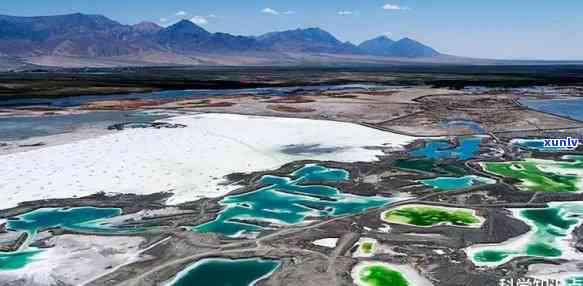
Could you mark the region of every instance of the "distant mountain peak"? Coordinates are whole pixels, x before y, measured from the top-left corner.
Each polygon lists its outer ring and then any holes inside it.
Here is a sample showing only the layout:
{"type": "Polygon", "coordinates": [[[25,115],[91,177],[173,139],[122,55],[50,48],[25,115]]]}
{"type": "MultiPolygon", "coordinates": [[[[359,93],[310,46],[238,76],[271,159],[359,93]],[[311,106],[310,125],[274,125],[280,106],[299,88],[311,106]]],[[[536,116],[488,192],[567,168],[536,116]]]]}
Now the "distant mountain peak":
{"type": "Polygon", "coordinates": [[[391,48],[395,56],[401,57],[414,58],[426,58],[435,57],[441,55],[439,52],[432,48],[417,41],[407,37],[405,37],[398,41],[393,44],[391,48]]]}
{"type": "Polygon", "coordinates": [[[185,20],[180,20],[180,21],[168,27],[167,29],[189,31],[187,30],[202,32],[209,33],[208,31],[192,22],[193,21],[185,20]]]}
{"type": "Polygon", "coordinates": [[[91,58],[129,56],[141,56],[147,53],[164,53],[164,57],[180,57],[187,55],[208,53],[220,57],[221,55],[240,56],[244,53],[251,57],[265,57],[269,61],[281,60],[286,63],[311,58],[304,55],[317,56],[324,54],[332,63],[335,57],[329,55],[348,55],[351,61],[383,61],[387,59],[365,57],[369,55],[396,58],[432,58],[440,55],[437,51],[410,38],[403,38],[396,42],[386,36],[380,36],[364,42],[357,46],[349,42],[343,42],[327,31],[317,27],[299,28],[291,30],[268,33],[257,37],[239,36],[223,33],[211,33],[195,23],[188,20],[181,20],[168,27],[163,27],[151,22],[143,22],[133,25],[124,25],[101,15],[91,15],[77,13],[68,15],[25,17],[0,15],[0,54],[9,57],[32,58],[42,56],[63,56],[91,58]]]}
{"type": "Polygon", "coordinates": [[[414,43],[419,44],[421,43],[408,37],[405,37],[401,39],[396,42],[409,43],[414,43]]]}
{"type": "Polygon", "coordinates": [[[358,47],[366,53],[372,55],[387,56],[391,56],[391,47],[396,42],[384,35],[361,43],[358,47]]]}
{"type": "Polygon", "coordinates": [[[212,34],[201,27],[188,20],[182,20],[160,31],[158,34],[160,42],[170,43],[174,45],[191,45],[206,39],[212,35],[212,34]]]}
{"type": "Polygon", "coordinates": [[[151,33],[153,33],[158,32],[164,29],[163,27],[155,23],[146,21],[144,21],[137,24],[131,26],[136,30],[140,32],[151,33]]]}
{"type": "Polygon", "coordinates": [[[257,37],[260,39],[268,40],[271,38],[292,38],[301,39],[301,38],[305,39],[317,37],[321,40],[323,39],[331,41],[340,42],[339,40],[335,38],[332,34],[320,28],[314,27],[307,28],[299,28],[292,30],[287,30],[275,32],[271,32],[257,37]]]}
{"type": "Polygon", "coordinates": [[[379,36],[373,39],[384,40],[389,40],[393,41],[391,38],[386,35],[383,35],[379,36]]]}
{"type": "Polygon", "coordinates": [[[430,47],[408,37],[405,37],[397,41],[395,41],[384,35],[361,43],[358,47],[364,52],[372,55],[393,57],[412,58],[427,58],[439,56],[441,54],[430,47]]]}
{"type": "Polygon", "coordinates": [[[318,27],[309,27],[307,28],[298,28],[297,31],[315,32],[323,33],[327,33],[328,35],[328,32],[318,27]]]}
{"type": "Polygon", "coordinates": [[[314,27],[310,27],[308,28],[301,28],[290,30],[268,33],[257,37],[258,41],[268,47],[277,51],[292,52],[332,53],[359,53],[358,49],[352,43],[343,43],[330,33],[320,28],[314,27]]]}

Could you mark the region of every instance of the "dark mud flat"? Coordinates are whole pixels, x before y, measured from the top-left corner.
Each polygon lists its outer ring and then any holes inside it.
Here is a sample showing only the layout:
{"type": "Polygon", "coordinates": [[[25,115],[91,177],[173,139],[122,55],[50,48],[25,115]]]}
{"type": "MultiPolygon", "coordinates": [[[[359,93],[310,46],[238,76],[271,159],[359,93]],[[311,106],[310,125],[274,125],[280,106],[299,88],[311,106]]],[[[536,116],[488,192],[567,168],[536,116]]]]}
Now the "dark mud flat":
{"type": "Polygon", "coordinates": [[[248,67],[244,68],[228,67],[150,67],[99,69],[43,69],[16,73],[0,73],[0,98],[33,98],[45,97],[50,98],[81,95],[96,95],[147,92],[162,90],[212,89],[232,89],[313,85],[328,85],[354,83],[374,83],[398,85],[429,85],[440,87],[462,88],[468,86],[513,87],[540,85],[581,85],[583,81],[583,67],[574,65],[542,65],[472,66],[433,64],[384,67],[343,67],[333,68],[309,67],[248,67]]]}

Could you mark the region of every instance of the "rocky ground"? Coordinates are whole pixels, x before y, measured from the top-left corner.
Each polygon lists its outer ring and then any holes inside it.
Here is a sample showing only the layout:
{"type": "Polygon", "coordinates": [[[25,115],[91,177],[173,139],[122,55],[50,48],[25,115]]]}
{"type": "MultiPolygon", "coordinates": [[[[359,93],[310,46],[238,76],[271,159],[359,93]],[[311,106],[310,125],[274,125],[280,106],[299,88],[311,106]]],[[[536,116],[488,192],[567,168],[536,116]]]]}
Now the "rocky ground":
{"type": "MultiPolygon", "coordinates": [[[[394,167],[396,160],[409,158],[408,152],[380,147],[385,155],[372,162],[347,163],[305,160],[288,163],[277,169],[250,173],[232,173],[225,178],[242,186],[228,195],[248,193],[263,186],[258,180],[265,175],[286,176],[308,163],[347,170],[350,174],[349,180],[337,183],[321,182],[303,182],[303,184],[323,184],[336,187],[346,193],[365,196],[408,197],[403,200],[357,214],[323,218],[313,223],[299,226],[272,225],[273,229],[263,231],[255,237],[235,238],[193,232],[187,228],[213,220],[223,208],[218,202],[225,197],[203,199],[174,205],[166,205],[171,193],[141,195],[100,193],[86,197],[25,202],[16,207],[0,211],[0,218],[8,219],[42,207],[117,207],[123,209],[123,215],[110,221],[113,225],[145,227],[146,231],[130,234],[107,235],[59,229],[41,230],[31,245],[50,250],[49,254],[57,258],[54,265],[38,264],[44,271],[0,274],[6,285],[129,285],[162,285],[187,266],[201,259],[213,257],[236,258],[259,257],[279,260],[282,264],[275,273],[256,285],[353,285],[351,270],[361,261],[380,261],[409,266],[435,285],[498,285],[499,278],[522,277],[540,265],[564,265],[575,272],[583,268],[575,261],[519,257],[496,268],[482,268],[474,266],[464,252],[465,248],[474,244],[499,243],[528,232],[530,226],[510,216],[509,208],[543,207],[551,201],[583,201],[583,194],[528,193],[519,191],[513,183],[483,172],[477,162],[511,160],[529,157],[557,157],[557,155],[522,151],[508,143],[511,138],[531,135],[534,125],[538,135],[549,135],[544,128],[563,129],[583,127],[579,122],[526,109],[517,104],[515,94],[494,94],[472,95],[449,90],[423,89],[402,92],[325,94],[319,96],[298,94],[283,102],[277,98],[250,96],[231,98],[212,98],[201,101],[158,102],[152,109],[180,109],[199,112],[225,112],[320,119],[354,122],[384,130],[428,136],[473,134],[480,133],[466,128],[453,130],[441,127],[438,123],[453,116],[468,118],[481,124],[490,136],[484,140],[478,157],[464,162],[448,159],[438,160],[438,166],[429,172],[394,167]],[[444,225],[427,228],[387,223],[381,220],[381,213],[393,207],[411,203],[474,209],[485,221],[480,228],[466,228],[444,225]],[[452,165],[464,172],[496,179],[496,184],[472,187],[456,191],[441,191],[419,184],[417,180],[455,174],[448,173],[452,165]],[[375,239],[381,247],[372,257],[354,257],[360,238],[375,239]],[[334,247],[317,246],[312,242],[327,238],[339,239],[334,247]],[[74,263],[80,258],[86,259],[86,268],[81,269],[74,263]],[[523,116],[531,117],[535,124],[521,120],[523,116]]],[[[24,242],[23,233],[0,229],[0,251],[16,250],[24,242]]],[[[315,146],[289,145],[284,152],[295,153],[331,151],[315,146]]],[[[574,245],[579,247],[583,238],[583,230],[579,227],[574,234],[574,245]]],[[[106,108],[102,102],[76,109],[106,108]]],[[[419,140],[407,146],[407,150],[424,145],[423,140],[419,140]]],[[[147,108],[138,104],[130,108],[147,108]]],[[[576,150],[571,154],[582,154],[576,150]]]]}

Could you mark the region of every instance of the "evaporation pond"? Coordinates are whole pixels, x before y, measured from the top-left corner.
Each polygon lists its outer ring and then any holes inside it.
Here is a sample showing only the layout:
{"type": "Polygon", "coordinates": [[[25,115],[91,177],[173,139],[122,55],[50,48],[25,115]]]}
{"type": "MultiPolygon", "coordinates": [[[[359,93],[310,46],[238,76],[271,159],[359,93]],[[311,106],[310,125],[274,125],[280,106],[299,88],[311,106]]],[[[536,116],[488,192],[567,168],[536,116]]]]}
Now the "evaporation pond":
{"type": "Polygon", "coordinates": [[[451,158],[461,160],[467,160],[475,157],[478,153],[482,139],[477,137],[465,137],[459,139],[459,145],[457,146],[452,145],[448,140],[431,140],[426,142],[424,147],[418,148],[411,151],[410,153],[412,157],[419,158],[423,157],[432,159],[451,158]]]}
{"type": "Polygon", "coordinates": [[[528,107],[538,111],[540,111],[557,115],[571,118],[577,120],[583,120],[583,114],[581,111],[583,107],[583,99],[579,98],[574,99],[561,99],[539,100],[521,100],[520,102],[528,107]]]}
{"type": "Polygon", "coordinates": [[[442,190],[455,190],[467,188],[476,185],[494,184],[496,181],[492,179],[473,175],[461,177],[437,177],[439,178],[420,180],[419,182],[427,186],[442,190]]]}
{"type": "Polygon", "coordinates": [[[410,285],[404,276],[399,272],[388,267],[381,265],[371,265],[362,268],[359,274],[359,278],[361,283],[366,284],[372,286],[406,286],[410,285]]]}
{"type": "Polygon", "coordinates": [[[37,254],[42,251],[34,249],[30,249],[26,251],[21,251],[10,253],[0,253],[0,270],[14,270],[22,268],[26,266],[33,258],[37,254]]]}
{"type": "Polygon", "coordinates": [[[581,179],[583,176],[583,156],[563,156],[562,158],[570,161],[541,160],[539,159],[526,159],[525,161],[507,162],[490,162],[482,163],[483,170],[496,175],[515,179],[521,182],[518,186],[522,191],[543,192],[580,192],[581,188],[581,179]]]}
{"type": "Polygon", "coordinates": [[[470,209],[423,205],[417,204],[410,204],[408,205],[403,205],[384,212],[381,215],[381,219],[387,222],[422,227],[430,227],[440,225],[449,225],[463,227],[479,227],[483,224],[484,219],[476,214],[474,210],[470,209]]]}
{"type": "Polygon", "coordinates": [[[165,118],[167,116],[151,115],[136,116],[136,113],[125,111],[108,111],[104,112],[94,112],[79,114],[56,115],[48,116],[18,117],[0,117],[0,137],[4,141],[8,141],[21,140],[39,136],[46,136],[67,133],[77,130],[90,128],[103,129],[110,125],[129,121],[136,122],[152,122],[159,119],[165,118]]]}
{"type": "Polygon", "coordinates": [[[462,168],[455,165],[449,164],[439,164],[438,160],[432,159],[397,159],[394,164],[395,167],[403,169],[416,171],[437,173],[445,175],[463,176],[468,173],[462,168]]]}
{"type": "Polygon", "coordinates": [[[252,222],[263,222],[287,225],[302,223],[308,216],[312,219],[328,216],[337,216],[362,212],[368,209],[385,205],[391,199],[380,197],[367,197],[341,193],[339,189],[329,186],[313,184],[314,182],[331,184],[347,180],[350,175],[345,170],[329,168],[314,164],[310,164],[292,173],[290,177],[264,176],[260,182],[264,187],[252,192],[236,195],[227,196],[220,203],[224,208],[215,220],[194,228],[195,231],[219,233],[228,236],[234,237],[246,232],[260,232],[264,227],[252,222]]]}
{"type": "Polygon", "coordinates": [[[76,230],[84,230],[95,231],[112,230],[114,229],[100,224],[100,220],[117,216],[121,214],[121,209],[117,208],[106,208],[84,207],[78,208],[46,208],[40,209],[18,216],[16,220],[8,220],[8,227],[12,229],[26,231],[31,234],[35,234],[37,230],[55,227],[61,227],[76,230]]]}
{"type": "Polygon", "coordinates": [[[276,270],[280,263],[276,261],[269,260],[255,259],[227,260],[228,259],[205,259],[196,263],[178,274],[176,278],[167,285],[176,286],[249,286],[253,285],[260,280],[266,278],[276,270]]]}
{"type": "Polygon", "coordinates": [[[7,228],[19,231],[25,231],[29,234],[27,240],[19,250],[14,252],[0,254],[0,270],[12,270],[24,267],[33,260],[35,255],[43,251],[42,250],[27,246],[32,241],[39,230],[56,227],[61,227],[79,231],[102,232],[108,233],[121,230],[103,224],[103,220],[120,215],[122,209],[114,208],[106,208],[80,207],[78,208],[45,208],[36,210],[16,217],[7,221],[7,228]]]}
{"type": "Polygon", "coordinates": [[[574,249],[569,238],[574,228],[581,224],[581,215],[583,215],[583,204],[576,202],[568,203],[550,203],[548,208],[534,209],[523,209],[513,210],[513,215],[529,224],[533,230],[519,237],[498,244],[486,245],[479,245],[471,246],[467,251],[475,264],[495,266],[506,262],[515,257],[526,256],[557,258],[569,258],[574,259],[575,256],[580,256],[580,253],[574,249]]]}

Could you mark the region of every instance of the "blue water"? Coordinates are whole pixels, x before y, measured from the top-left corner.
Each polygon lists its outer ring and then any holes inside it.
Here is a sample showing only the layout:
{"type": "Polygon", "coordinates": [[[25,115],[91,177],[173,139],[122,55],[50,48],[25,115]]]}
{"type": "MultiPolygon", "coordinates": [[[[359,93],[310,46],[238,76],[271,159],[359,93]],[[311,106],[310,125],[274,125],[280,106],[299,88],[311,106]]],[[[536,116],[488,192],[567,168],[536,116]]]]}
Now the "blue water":
{"type": "Polygon", "coordinates": [[[232,219],[246,219],[250,220],[274,222],[281,224],[297,224],[305,221],[308,216],[312,219],[328,216],[337,216],[362,212],[370,208],[379,207],[388,203],[390,199],[378,197],[367,197],[345,194],[336,188],[328,186],[305,184],[311,182],[340,182],[348,179],[349,174],[344,170],[328,168],[318,165],[307,165],[290,175],[291,178],[274,176],[264,176],[261,180],[262,185],[267,186],[258,190],[240,195],[227,196],[220,203],[225,208],[214,221],[195,227],[194,231],[219,233],[228,236],[236,236],[246,232],[257,232],[263,230],[261,226],[237,222],[233,222],[232,219]]]}
{"type": "Polygon", "coordinates": [[[70,107],[79,106],[88,102],[114,100],[137,100],[184,99],[200,97],[219,96],[233,96],[245,94],[279,96],[284,96],[297,91],[312,93],[327,91],[358,90],[385,91],[383,90],[400,90],[408,87],[402,86],[393,86],[366,84],[349,84],[345,85],[300,86],[287,87],[267,88],[237,89],[207,90],[186,90],[123,94],[105,95],[96,95],[74,96],[54,99],[46,98],[28,98],[18,99],[0,100],[0,107],[12,107],[35,106],[40,105],[54,107],[70,107]]]}
{"type": "Polygon", "coordinates": [[[39,254],[42,250],[34,249],[28,249],[25,251],[21,251],[10,253],[0,253],[0,271],[5,270],[14,270],[19,269],[24,267],[33,260],[35,255],[39,254]]]}
{"type": "Polygon", "coordinates": [[[535,110],[549,113],[557,115],[571,118],[576,120],[583,121],[583,98],[578,98],[576,99],[560,99],[538,100],[521,100],[520,102],[526,106],[535,110]]]}
{"type": "Polygon", "coordinates": [[[105,208],[82,207],[69,209],[61,208],[48,208],[40,209],[15,217],[19,220],[7,220],[7,228],[19,231],[26,231],[29,236],[26,243],[17,252],[0,254],[0,270],[6,270],[22,268],[29,262],[34,259],[34,256],[43,250],[28,247],[28,242],[32,241],[38,231],[49,228],[59,227],[79,231],[111,233],[134,231],[138,229],[128,229],[112,227],[104,223],[105,219],[114,217],[121,214],[121,209],[115,208],[105,208]]]}
{"type": "Polygon", "coordinates": [[[178,278],[170,283],[171,286],[250,286],[255,285],[257,281],[266,278],[278,268],[280,263],[276,261],[257,259],[241,259],[237,260],[215,259],[206,259],[196,263],[190,267],[178,274],[178,278]]]}
{"type": "MultiPolygon", "coordinates": [[[[404,86],[394,86],[359,84],[349,84],[345,85],[303,86],[273,88],[238,89],[216,90],[188,90],[125,94],[76,96],[61,98],[28,98],[0,100],[0,108],[10,108],[32,106],[39,106],[59,108],[80,106],[89,102],[113,100],[153,100],[176,99],[187,99],[211,96],[234,96],[246,94],[277,96],[285,96],[298,91],[309,93],[317,93],[327,91],[368,90],[373,91],[400,90],[408,88],[404,86]]],[[[76,130],[90,127],[97,128],[104,128],[110,125],[127,122],[149,122],[168,117],[164,115],[143,114],[139,112],[117,111],[106,111],[102,112],[93,112],[85,114],[59,115],[28,117],[0,117],[0,142],[26,139],[34,137],[67,133],[76,130]]]]}
{"type": "Polygon", "coordinates": [[[437,189],[444,190],[457,190],[467,188],[475,185],[492,184],[496,182],[496,181],[488,178],[470,175],[471,176],[455,177],[440,177],[432,179],[420,180],[419,182],[425,185],[430,186],[437,189]]]}
{"type": "Polygon", "coordinates": [[[446,140],[437,140],[427,141],[424,147],[417,148],[411,151],[410,155],[415,158],[419,158],[423,157],[435,159],[451,158],[461,160],[466,160],[474,158],[479,153],[479,149],[482,139],[475,137],[465,137],[459,139],[461,145],[455,147],[446,140]]]}
{"type": "Polygon", "coordinates": [[[59,115],[28,117],[0,117],[0,141],[7,141],[27,139],[32,137],[53,135],[66,133],[85,128],[100,128],[104,129],[110,125],[131,121],[132,122],[151,122],[168,117],[163,115],[138,113],[137,112],[117,111],[108,111],[104,112],[94,112],[82,114],[59,115]]]}

